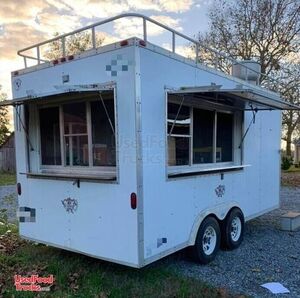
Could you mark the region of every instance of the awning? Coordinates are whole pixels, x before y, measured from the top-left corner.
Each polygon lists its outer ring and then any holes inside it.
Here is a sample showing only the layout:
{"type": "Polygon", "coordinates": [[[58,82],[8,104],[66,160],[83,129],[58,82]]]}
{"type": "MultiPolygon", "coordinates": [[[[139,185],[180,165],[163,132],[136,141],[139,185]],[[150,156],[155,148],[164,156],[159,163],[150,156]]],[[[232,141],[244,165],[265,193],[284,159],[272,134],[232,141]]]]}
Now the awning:
{"type": "Polygon", "coordinates": [[[83,96],[90,96],[95,95],[100,92],[105,94],[105,92],[113,89],[114,83],[106,83],[104,84],[78,85],[68,86],[55,86],[56,90],[51,92],[39,94],[31,94],[25,97],[18,98],[9,100],[0,101],[0,106],[16,106],[34,102],[47,102],[48,100],[73,99],[79,99],[83,96]]]}
{"type": "Polygon", "coordinates": [[[169,97],[170,102],[181,103],[184,96],[184,104],[189,104],[195,106],[199,105],[199,104],[214,108],[218,107],[231,110],[300,110],[300,106],[298,106],[282,100],[277,94],[269,91],[260,90],[256,88],[250,89],[222,89],[220,85],[211,85],[213,86],[193,87],[183,87],[178,90],[167,91],[169,94],[174,96],[169,97]]]}

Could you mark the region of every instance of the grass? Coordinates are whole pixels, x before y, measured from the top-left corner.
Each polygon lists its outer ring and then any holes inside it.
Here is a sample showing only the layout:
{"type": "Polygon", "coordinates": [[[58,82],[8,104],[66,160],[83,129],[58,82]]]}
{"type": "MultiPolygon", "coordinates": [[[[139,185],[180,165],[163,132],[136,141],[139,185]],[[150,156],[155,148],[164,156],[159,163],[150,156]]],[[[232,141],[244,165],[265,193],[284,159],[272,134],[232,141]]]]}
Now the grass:
{"type": "Polygon", "coordinates": [[[0,252],[0,297],[36,297],[36,293],[30,292],[18,292],[14,289],[13,278],[14,274],[20,274],[24,276],[29,276],[33,274],[46,277],[53,273],[55,281],[50,291],[41,293],[39,297],[97,297],[101,298],[112,297],[206,297],[245,297],[243,296],[234,296],[230,294],[223,288],[214,288],[198,280],[181,276],[162,265],[149,266],[142,269],[134,269],[98,260],[92,258],[42,245],[35,245],[31,243],[20,240],[16,234],[10,233],[10,238],[19,243],[11,243],[7,240],[9,244],[14,246],[13,252],[7,253],[0,252]]]}
{"type": "Polygon", "coordinates": [[[300,167],[297,167],[297,168],[293,165],[289,168],[290,169],[283,172],[288,173],[298,173],[296,172],[300,173],[300,167]]]}
{"type": "Polygon", "coordinates": [[[13,172],[13,175],[12,173],[0,172],[0,186],[11,185],[17,184],[16,183],[16,176],[13,172]]]}

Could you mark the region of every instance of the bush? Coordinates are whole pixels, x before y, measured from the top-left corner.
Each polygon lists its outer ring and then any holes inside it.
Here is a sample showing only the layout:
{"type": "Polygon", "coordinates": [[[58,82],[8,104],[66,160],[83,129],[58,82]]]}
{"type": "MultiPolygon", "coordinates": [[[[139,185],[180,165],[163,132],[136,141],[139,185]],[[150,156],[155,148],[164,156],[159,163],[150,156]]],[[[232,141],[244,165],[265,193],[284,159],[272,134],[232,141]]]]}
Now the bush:
{"type": "Polygon", "coordinates": [[[282,157],[281,168],[283,170],[289,170],[293,163],[292,158],[285,156],[282,157]]]}

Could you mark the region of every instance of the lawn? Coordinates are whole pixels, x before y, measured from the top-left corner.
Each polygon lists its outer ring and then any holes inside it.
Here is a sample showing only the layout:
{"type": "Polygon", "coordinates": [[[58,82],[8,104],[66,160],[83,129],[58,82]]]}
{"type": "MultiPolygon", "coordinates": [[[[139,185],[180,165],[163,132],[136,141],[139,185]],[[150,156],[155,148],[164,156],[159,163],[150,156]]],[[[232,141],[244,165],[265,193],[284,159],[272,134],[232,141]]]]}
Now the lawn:
{"type": "Polygon", "coordinates": [[[296,172],[300,173],[300,167],[295,167],[293,164],[289,169],[289,170],[283,172],[290,173],[298,173],[296,172]]]}
{"type": "Polygon", "coordinates": [[[4,172],[0,172],[0,186],[8,185],[12,185],[16,184],[16,175],[14,174],[4,172]]]}
{"type": "Polygon", "coordinates": [[[38,245],[21,240],[14,231],[0,236],[0,297],[36,297],[36,293],[30,292],[17,292],[14,287],[13,278],[15,274],[19,274],[23,276],[30,276],[33,274],[37,274],[42,277],[46,277],[52,274],[55,279],[54,283],[49,292],[42,292],[39,297],[97,297],[101,298],[110,297],[208,297],[245,297],[243,296],[233,296],[229,292],[222,288],[214,288],[204,283],[194,279],[180,276],[166,267],[166,265],[157,265],[151,266],[141,269],[133,269],[69,252],[42,245],[38,245]]]}

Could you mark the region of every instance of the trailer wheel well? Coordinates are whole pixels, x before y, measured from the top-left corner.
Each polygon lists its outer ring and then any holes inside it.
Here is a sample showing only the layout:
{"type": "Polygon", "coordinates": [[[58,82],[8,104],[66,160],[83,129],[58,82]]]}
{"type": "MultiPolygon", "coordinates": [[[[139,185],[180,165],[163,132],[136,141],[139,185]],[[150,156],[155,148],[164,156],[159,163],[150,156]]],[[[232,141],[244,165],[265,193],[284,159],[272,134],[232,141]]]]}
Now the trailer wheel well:
{"type": "Polygon", "coordinates": [[[232,210],[236,208],[242,211],[238,203],[233,201],[233,202],[224,203],[224,204],[218,206],[218,208],[207,210],[209,212],[204,211],[199,214],[196,218],[192,227],[188,243],[190,244],[188,245],[194,245],[196,240],[196,236],[199,229],[203,221],[208,217],[212,217],[216,219],[220,226],[221,227],[232,210]]]}
{"type": "Polygon", "coordinates": [[[240,210],[243,215],[243,211],[237,206],[234,206],[230,208],[227,213],[225,217],[223,217],[225,218],[221,220],[217,218],[217,221],[218,219],[220,225],[224,224],[222,223],[225,222],[227,218],[232,211],[232,210],[236,209],[240,210]]]}

